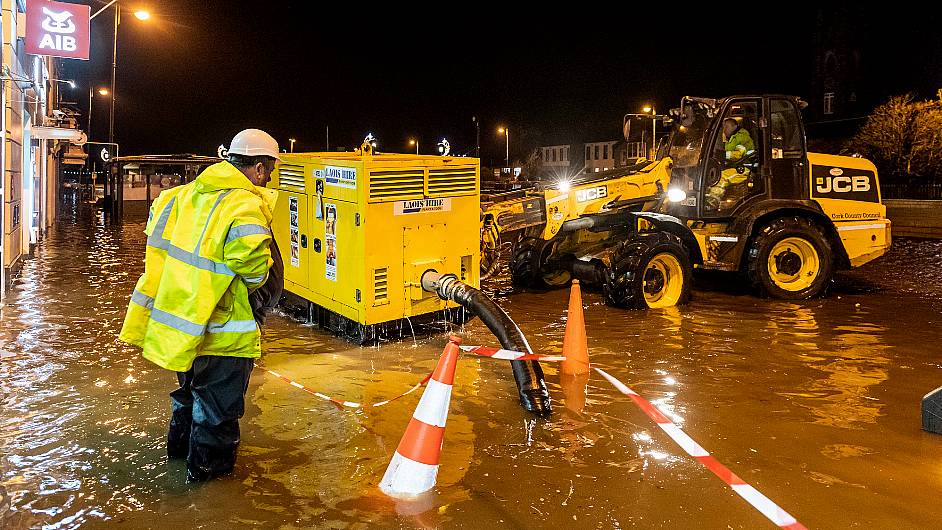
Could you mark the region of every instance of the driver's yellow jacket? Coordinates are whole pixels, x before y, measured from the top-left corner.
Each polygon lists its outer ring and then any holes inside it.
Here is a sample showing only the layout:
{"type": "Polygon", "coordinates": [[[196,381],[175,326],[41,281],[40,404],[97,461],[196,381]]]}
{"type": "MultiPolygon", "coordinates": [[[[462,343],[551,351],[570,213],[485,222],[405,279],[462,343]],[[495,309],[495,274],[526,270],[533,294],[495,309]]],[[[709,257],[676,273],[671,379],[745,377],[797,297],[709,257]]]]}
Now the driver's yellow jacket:
{"type": "Polygon", "coordinates": [[[743,128],[739,128],[725,141],[726,160],[740,160],[748,153],[755,150],[755,146],[753,140],[747,130],[743,128]]]}

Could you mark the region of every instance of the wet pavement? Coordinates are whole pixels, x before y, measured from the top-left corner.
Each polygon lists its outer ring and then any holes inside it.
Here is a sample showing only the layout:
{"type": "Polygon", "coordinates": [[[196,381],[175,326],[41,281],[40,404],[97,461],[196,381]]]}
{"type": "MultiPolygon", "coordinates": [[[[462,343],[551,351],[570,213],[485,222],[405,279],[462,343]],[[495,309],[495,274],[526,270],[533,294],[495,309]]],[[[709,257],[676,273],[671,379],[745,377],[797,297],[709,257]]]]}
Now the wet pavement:
{"type": "MultiPolygon", "coordinates": [[[[142,269],[143,213],[129,212],[129,221],[115,227],[80,212],[56,227],[28,262],[0,317],[0,528],[92,528],[119,523],[128,528],[544,528],[772,528],[770,523],[676,445],[629,400],[596,375],[562,388],[554,365],[543,365],[556,407],[550,419],[533,419],[519,407],[509,365],[465,356],[459,362],[436,492],[411,503],[393,503],[378,492],[378,483],[419,398],[417,393],[376,410],[340,410],[256,369],[250,385],[238,465],[233,476],[200,486],[185,485],[183,463],[165,459],[163,440],[175,377],[141,359],[136,351],[115,341],[132,287],[142,269]]],[[[937,500],[942,487],[942,437],[920,431],[919,399],[942,383],[942,242],[897,240],[889,256],[840,277],[828,298],[797,303],[758,299],[744,291],[735,276],[703,275],[690,305],[669,310],[630,312],[606,307],[597,293],[585,293],[591,360],[669,413],[672,420],[728,467],[810,528],[938,527],[937,500]]],[[[362,349],[276,314],[263,332],[264,364],[305,385],[356,402],[378,401],[403,392],[433,369],[446,335],[362,349]]],[[[569,291],[506,294],[506,285],[496,284],[497,298],[540,353],[560,353],[569,291]]],[[[465,344],[495,344],[486,329],[475,319],[462,330],[465,344]]]]}

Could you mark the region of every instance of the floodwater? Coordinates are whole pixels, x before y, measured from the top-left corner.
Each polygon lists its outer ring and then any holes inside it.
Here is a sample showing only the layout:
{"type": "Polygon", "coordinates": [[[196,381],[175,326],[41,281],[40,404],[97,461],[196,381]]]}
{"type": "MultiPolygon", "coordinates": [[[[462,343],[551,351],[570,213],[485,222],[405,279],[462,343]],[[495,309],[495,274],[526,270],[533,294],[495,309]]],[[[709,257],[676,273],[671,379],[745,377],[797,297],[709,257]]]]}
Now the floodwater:
{"type": "MultiPolygon", "coordinates": [[[[418,400],[418,392],[376,410],[339,409],[256,369],[249,389],[238,464],[233,476],[202,485],[186,485],[184,463],[166,459],[163,442],[175,377],[141,359],[136,351],[115,341],[132,287],[142,268],[142,211],[115,227],[78,210],[51,232],[25,267],[0,319],[0,528],[93,528],[117,524],[130,528],[688,528],[772,528],[771,524],[666,436],[628,399],[597,375],[562,387],[554,365],[544,364],[556,411],[547,419],[535,419],[520,409],[507,363],[465,356],[459,362],[436,491],[412,502],[390,502],[376,487],[418,400]]],[[[761,300],[743,291],[733,276],[702,276],[691,304],[670,310],[631,312],[605,307],[597,293],[584,294],[591,360],[664,410],[700,445],[809,528],[938,527],[937,501],[942,490],[942,437],[920,431],[921,396],[941,385],[942,243],[899,239],[888,257],[840,277],[829,297],[801,303],[761,300]]],[[[375,402],[403,392],[432,370],[446,339],[444,334],[362,349],[276,314],[263,332],[264,364],[309,387],[350,401],[375,402]]],[[[538,353],[560,352],[569,292],[508,294],[498,283],[496,299],[519,324],[538,353]]],[[[465,344],[495,344],[487,330],[475,319],[462,330],[465,344]]]]}

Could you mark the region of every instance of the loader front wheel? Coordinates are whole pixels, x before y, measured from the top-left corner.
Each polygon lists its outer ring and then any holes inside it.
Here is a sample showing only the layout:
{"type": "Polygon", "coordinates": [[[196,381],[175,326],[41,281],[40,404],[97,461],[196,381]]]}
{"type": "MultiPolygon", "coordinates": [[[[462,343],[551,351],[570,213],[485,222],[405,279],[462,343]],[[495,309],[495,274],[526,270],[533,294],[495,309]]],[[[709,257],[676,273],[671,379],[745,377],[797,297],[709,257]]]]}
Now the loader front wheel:
{"type": "Polygon", "coordinates": [[[656,232],[640,234],[620,244],[614,251],[610,268],[603,286],[606,302],[617,307],[640,309],[669,307],[685,303],[689,300],[692,278],[692,266],[690,258],[680,239],[669,233],[656,232]]]}
{"type": "Polygon", "coordinates": [[[548,256],[552,251],[552,243],[533,237],[522,237],[515,246],[510,265],[512,284],[517,287],[543,289],[565,285],[570,279],[570,274],[566,271],[544,271],[543,266],[548,256]]]}
{"type": "Polygon", "coordinates": [[[782,299],[807,299],[824,294],[833,273],[832,250],[825,235],[815,222],[802,217],[785,217],[773,221],[762,228],[752,241],[749,252],[748,275],[753,285],[761,294],[782,299]]]}

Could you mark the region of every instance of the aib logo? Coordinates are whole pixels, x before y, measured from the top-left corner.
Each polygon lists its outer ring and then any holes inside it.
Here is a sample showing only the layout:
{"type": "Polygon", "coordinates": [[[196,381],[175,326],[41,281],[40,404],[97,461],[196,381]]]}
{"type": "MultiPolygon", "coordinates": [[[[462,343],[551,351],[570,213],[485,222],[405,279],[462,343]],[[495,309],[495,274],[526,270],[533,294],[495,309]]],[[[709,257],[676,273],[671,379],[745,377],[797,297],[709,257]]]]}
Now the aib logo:
{"type": "Polygon", "coordinates": [[[819,193],[824,194],[833,192],[838,193],[867,192],[871,190],[870,178],[866,175],[850,176],[843,175],[843,170],[839,168],[834,168],[829,171],[829,176],[815,178],[816,190],[819,193]]]}
{"type": "Polygon", "coordinates": [[[38,48],[72,52],[77,50],[77,41],[75,37],[70,35],[76,32],[76,26],[72,19],[73,13],[66,11],[56,12],[43,6],[42,11],[45,17],[41,23],[42,29],[47,32],[43,35],[38,48]]]}

